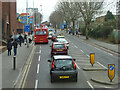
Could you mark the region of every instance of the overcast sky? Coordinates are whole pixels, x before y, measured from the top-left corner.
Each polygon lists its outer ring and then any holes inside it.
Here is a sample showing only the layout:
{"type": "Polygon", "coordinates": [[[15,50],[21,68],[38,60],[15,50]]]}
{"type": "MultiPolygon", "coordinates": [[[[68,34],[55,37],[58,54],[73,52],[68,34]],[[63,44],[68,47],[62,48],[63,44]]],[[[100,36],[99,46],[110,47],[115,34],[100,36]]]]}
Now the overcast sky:
{"type": "MultiPolygon", "coordinates": [[[[44,21],[48,21],[49,19],[49,17],[52,12],[52,10],[53,12],[56,4],[59,0],[34,0],[34,8],[38,8],[38,9],[40,13],[42,8],[43,20],[44,21]],[[42,5],[42,7],[39,6],[42,5]]],[[[27,0],[16,0],[17,2],[17,13],[23,13],[24,12],[25,14],[26,10],[26,2],[27,0]]],[[[115,9],[116,11],[115,6],[115,1],[117,0],[105,0],[108,5],[105,5],[104,11],[107,12],[107,10],[111,10],[109,11],[113,12],[114,15],[116,13],[115,9]]],[[[33,8],[33,0],[28,0],[28,4],[28,8],[33,8]]]]}

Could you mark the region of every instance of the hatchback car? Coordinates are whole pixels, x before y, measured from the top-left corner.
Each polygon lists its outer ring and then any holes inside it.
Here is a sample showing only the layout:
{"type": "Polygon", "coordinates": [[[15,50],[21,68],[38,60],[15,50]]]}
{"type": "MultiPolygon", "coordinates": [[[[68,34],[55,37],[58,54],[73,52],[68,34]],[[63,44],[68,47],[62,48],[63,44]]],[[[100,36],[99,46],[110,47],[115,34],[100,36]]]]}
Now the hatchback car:
{"type": "Polygon", "coordinates": [[[54,57],[50,60],[47,61],[50,63],[50,71],[51,83],[55,81],[56,80],[61,80],[70,79],[76,82],[77,82],[77,80],[78,72],[76,67],[75,58],[74,60],[71,56],[67,55],[54,55],[56,56],[52,56],[54,57]]]}
{"type": "Polygon", "coordinates": [[[51,47],[51,56],[56,55],[67,55],[68,53],[68,51],[66,45],[63,43],[58,42],[54,42],[51,47]]]}
{"type": "Polygon", "coordinates": [[[54,41],[59,42],[65,43],[65,44],[68,50],[69,48],[69,43],[66,39],[62,38],[58,38],[54,41]]]}

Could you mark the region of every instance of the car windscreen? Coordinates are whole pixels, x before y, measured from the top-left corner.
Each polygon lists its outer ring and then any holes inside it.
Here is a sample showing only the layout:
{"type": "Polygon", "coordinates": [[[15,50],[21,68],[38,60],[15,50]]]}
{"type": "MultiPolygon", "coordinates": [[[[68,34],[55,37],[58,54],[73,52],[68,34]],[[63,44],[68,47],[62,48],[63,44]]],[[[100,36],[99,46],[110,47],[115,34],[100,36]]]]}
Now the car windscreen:
{"type": "Polygon", "coordinates": [[[47,31],[36,31],[35,34],[38,35],[47,35],[47,31]]]}
{"type": "Polygon", "coordinates": [[[65,48],[65,45],[63,44],[56,44],[55,43],[54,48],[65,48]]]}
{"type": "Polygon", "coordinates": [[[72,67],[73,65],[72,58],[71,60],[67,59],[69,60],[65,59],[67,60],[55,60],[55,67],[58,68],[68,67],[72,67]]]}

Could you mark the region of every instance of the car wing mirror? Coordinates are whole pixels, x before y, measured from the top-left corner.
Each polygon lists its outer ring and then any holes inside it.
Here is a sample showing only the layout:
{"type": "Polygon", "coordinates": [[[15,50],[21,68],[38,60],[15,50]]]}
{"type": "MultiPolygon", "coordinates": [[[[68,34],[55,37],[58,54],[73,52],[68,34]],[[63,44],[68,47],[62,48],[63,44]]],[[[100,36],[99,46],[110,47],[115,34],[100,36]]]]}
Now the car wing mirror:
{"type": "Polygon", "coordinates": [[[76,59],[72,59],[75,61],[76,61],[76,59]]]}
{"type": "Polygon", "coordinates": [[[51,60],[49,60],[47,61],[51,63],[51,60]]]}

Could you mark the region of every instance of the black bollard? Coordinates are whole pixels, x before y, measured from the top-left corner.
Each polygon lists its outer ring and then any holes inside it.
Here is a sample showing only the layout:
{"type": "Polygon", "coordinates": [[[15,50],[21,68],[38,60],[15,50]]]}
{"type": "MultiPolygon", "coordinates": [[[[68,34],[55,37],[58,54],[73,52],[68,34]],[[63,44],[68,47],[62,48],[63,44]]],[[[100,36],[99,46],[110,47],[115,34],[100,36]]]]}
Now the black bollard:
{"type": "Polygon", "coordinates": [[[13,70],[17,69],[16,68],[16,56],[14,56],[13,59],[13,70]]]}

